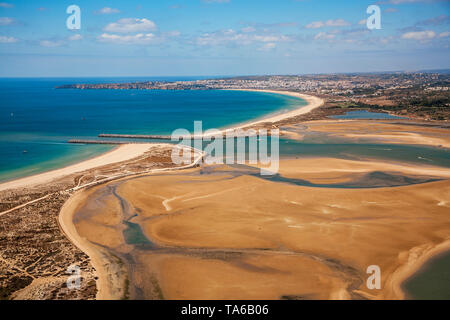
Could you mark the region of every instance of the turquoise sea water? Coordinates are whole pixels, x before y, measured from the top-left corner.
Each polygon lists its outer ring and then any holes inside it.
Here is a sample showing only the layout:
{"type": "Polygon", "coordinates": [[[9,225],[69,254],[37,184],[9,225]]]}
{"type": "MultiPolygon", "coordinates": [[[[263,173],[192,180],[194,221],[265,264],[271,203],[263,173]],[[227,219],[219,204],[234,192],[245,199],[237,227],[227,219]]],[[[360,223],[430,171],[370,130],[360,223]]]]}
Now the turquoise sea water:
{"type": "MultiPolygon", "coordinates": [[[[194,120],[203,120],[203,130],[210,128],[221,128],[292,109],[306,102],[296,98],[270,93],[212,90],[208,91],[118,90],[90,90],[54,89],[58,85],[74,83],[92,83],[154,80],[156,79],[100,79],[96,78],[74,79],[0,79],[0,182],[61,167],[95,156],[114,148],[109,145],[82,145],[66,144],[67,140],[73,138],[96,138],[99,133],[146,134],[170,134],[175,128],[185,128],[192,132],[194,120]]],[[[450,167],[450,153],[445,149],[417,146],[381,145],[324,140],[319,139],[296,141],[282,139],[280,145],[280,155],[289,157],[304,156],[333,156],[343,158],[379,158],[450,167]]]]}
{"type": "Polygon", "coordinates": [[[142,134],[170,134],[174,129],[183,128],[193,131],[193,120],[203,120],[203,129],[214,128],[221,128],[292,109],[306,103],[302,99],[269,93],[212,90],[208,91],[123,90],[94,90],[54,89],[58,85],[78,83],[124,82],[150,80],[176,80],[174,79],[142,79],[99,79],[95,78],[79,79],[67,79],[48,78],[44,79],[0,79],[0,182],[64,166],[103,153],[113,147],[104,145],[70,145],[65,142],[72,138],[94,138],[101,133],[142,134]]]}
{"type": "MultiPolygon", "coordinates": [[[[194,120],[203,120],[203,129],[221,128],[292,109],[305,102],[296,98],[275,94],[254,92],[226,91],[96,90],[58,90],[54,87],[64,84],[142,81],[147,80],[184,80],[180,79],[88,79],[0,79],[0,182],[61,167],[95,156],[114,148],[109,145],[77,145],[65,143],[72,138],[96,138],[99,133],[144,134],[170,134],[175,128],[185,128],[192,132],[194,120]]],[[[288,157],[328,156],[351,159],[371,158],[450,167],[450,153],[448,149],[417,146],[358,143],[335,140],[318,136],[300,141],[280,139],[280,156],[288,157]]],[[[448,298],[448,274],[449,254],[441,256],[404,287],[413,298],[448,298]]],[[[372,118],[393,118],[384,115],[361,112],[344,114],[345,119],[372,118]]],[[[381,181],[394,184],[398,182],[398,177],[377,174],[367,178],[370,183],[381,181]]],[[[130,222],[126,236],[134,241],[145,242],[135,225],[130,222]]],[[[289,182],[304,185],[303,180],[289,182]]],[[[357,186],[362,187],[368,181],[361,181],[357,186]]],[[[281,177],[274,177],[281,182],[287,182],[281,177]]],[[[356,187],[352,185],[343,187],[356,187]]]]}

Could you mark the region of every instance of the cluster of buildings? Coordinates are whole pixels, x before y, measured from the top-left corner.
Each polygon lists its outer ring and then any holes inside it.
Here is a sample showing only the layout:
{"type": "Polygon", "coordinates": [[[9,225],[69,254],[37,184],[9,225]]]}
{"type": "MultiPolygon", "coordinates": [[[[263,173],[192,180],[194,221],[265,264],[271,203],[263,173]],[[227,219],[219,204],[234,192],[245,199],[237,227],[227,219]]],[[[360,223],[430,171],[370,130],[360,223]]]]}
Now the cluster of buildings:
{"type": "Polygon", "coordinates": [[[450,75],[446,74],[426,73],[385,73],[373,74],[337,74],[292,76],[288,75],[239,77],[216,79],[209,79],[189,81],[176,81],[172,82],[162,81],[133,82],[125,83],[83,84],[64,85],[58,88],[95,89],[139,89],[146,90],[150,89],[169,90],[200,90],[223,89],[270,89],[299,91],[325,95],[344,96],[375,96],[383,94],[387,90],[415,88],[423,90],[433,90],[446,91],[450,86],[450,75]]]}

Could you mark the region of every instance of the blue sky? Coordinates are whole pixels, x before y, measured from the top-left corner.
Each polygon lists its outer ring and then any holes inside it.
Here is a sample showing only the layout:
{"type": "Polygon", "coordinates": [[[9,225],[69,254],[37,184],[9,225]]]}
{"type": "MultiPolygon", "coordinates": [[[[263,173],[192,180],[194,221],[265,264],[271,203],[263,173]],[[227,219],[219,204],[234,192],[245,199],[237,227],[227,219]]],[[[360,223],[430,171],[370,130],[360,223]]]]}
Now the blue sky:
{"type": "Polygon", "coordinates": [[[436,69],[450,68],[450,0],[393,0],[375,1],[353,0],[206,0],[134,1],[37,0],[29,1],[0,0],[0,77],[35,77],[124,76],[165,76],[291,74],[436,69]],[[81,8],[81,30],[68,30],[66,26],[66,8],[73,3],[81,8]],[[369,30],[364,21],[369,16],[365,10],[371,3],[381,7],[381,30],[369,30]]]}

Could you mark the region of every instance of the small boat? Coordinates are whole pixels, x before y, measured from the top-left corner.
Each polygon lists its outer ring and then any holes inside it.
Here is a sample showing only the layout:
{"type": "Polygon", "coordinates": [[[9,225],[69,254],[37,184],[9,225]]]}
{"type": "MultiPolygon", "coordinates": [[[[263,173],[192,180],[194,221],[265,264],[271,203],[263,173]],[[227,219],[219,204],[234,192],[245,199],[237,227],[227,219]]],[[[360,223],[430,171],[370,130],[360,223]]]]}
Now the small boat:
{"type": "Polygon", "coordinates": [[[27,150],[23,150],[23,153],[28,153],[28,151],[27,150]]]}

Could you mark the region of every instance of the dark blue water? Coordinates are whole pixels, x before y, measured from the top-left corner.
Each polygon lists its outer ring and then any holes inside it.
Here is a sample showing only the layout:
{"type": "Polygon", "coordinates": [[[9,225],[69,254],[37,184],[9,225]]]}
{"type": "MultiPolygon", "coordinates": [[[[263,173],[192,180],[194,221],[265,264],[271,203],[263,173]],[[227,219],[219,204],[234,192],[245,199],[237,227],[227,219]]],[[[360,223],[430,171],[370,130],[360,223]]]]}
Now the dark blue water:
{"type": "MultiPolygon", "coordinates": [[[[203,129],[225,127],[265,116],[272,113],[281,112],[297,107],[305,102],[296,98],[270,93],[213,90],[209,91],[119,90],[92,90],[54,89],[58,85],[76,83],[127,82],[134,81],[157,80],[153,78],[144,78],[98,79],[94,78],[76,79],[0,79],[0,182],[57,168],[95,156],[111,149],[110,145],[75,145],[65,143],[70,138],[96,138],[99,133],[146,134],[170,134],[175,128],[185,128],[193,132],[193,120],[203,120],[203,129]]],[[[280,156],[328,156],[344,158],[379,158],[450,167],[450,154],[447,149],[416,146],[361,144],[333,141],[306,141],[280,140],[280,156]]],[[[163,80],[171,81],[176,79],[168,78],[163,80]]],[[[179,80],[192,80],[191,77],[179,80]]]]}
{"type": "MultiPolygon", "coordinates": [[[[286,111],[306,103],[298,98],[268,93],[212,90],[208,91],[123,90],[94,90],[54,89],[59,85],[77,83],[127,82],[133,81],[158,80],[174,81],[174,78],[102,79],[91,78],[83,79],[69,79],[48,78],[44,79],[0,79],[0,149],[2,153],[0,160],[0,181],[7,180],[56,168],[94,156],[111,149],[111,146],[97,145],[70,145],[65,142],[72,138],[92,138],[101,133],[144,134],[170,134],[174,129],[183,128],[193,131],[193,120],[202,120],[204,129],[225,127],[268,115],[274,113],[286,111]]],[[[192,78],[184,78],[178,80],[192,80],[192,78]]]]}

